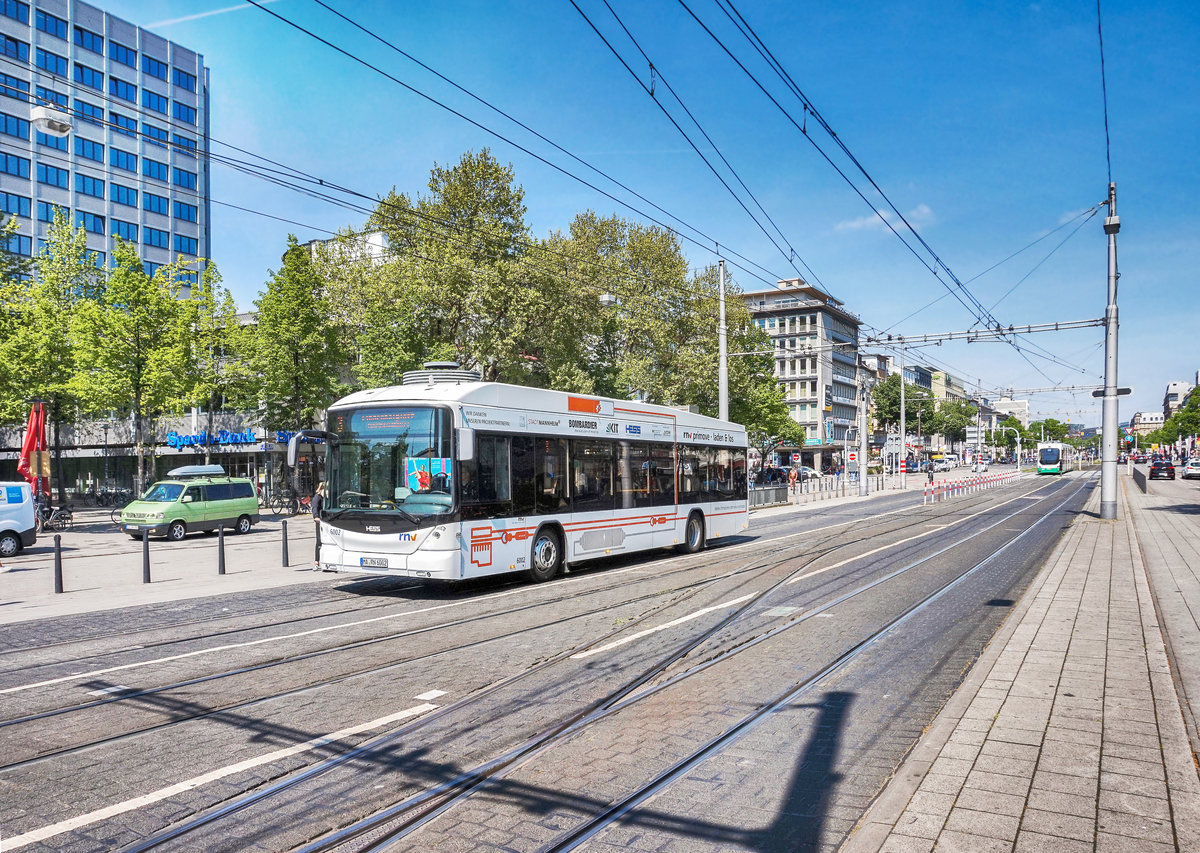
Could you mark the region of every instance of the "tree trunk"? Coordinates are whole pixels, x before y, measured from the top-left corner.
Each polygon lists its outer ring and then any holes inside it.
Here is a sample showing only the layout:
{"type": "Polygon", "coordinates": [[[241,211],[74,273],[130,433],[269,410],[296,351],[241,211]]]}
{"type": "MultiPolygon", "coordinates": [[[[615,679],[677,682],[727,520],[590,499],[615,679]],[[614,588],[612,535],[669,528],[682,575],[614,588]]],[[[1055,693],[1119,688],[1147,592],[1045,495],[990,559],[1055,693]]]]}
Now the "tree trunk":
{"type": "Polygon", "coordinates": [[[62,450],[60,436],[61,410],[59,398],[56,394],[52,402],[52,413],[54,440],[54,448],[55,464],[54,469],[58,474],[58,500],[60,505],[66,505],[65,484],[62,465],[62,450]]]}

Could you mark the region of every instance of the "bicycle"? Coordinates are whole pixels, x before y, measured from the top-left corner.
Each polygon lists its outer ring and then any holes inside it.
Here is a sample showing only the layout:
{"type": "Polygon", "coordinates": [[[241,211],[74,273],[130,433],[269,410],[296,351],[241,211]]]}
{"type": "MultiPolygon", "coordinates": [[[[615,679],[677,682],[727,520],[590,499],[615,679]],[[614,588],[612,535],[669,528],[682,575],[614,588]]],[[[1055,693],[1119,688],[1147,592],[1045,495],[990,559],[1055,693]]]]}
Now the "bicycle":
{"type": "Polygon", "coordinates": [[[62,507],[52,508],[46,505],[39,505],[35,517],[35,526],[39,533],[45,530],[69,530],[73,523],[73,513],[69,507],[62,507]]]}
{"type": "Polygon", "coordinates": [[[285,492],[280,492],[275,495],[271,502],[270,506],[274,515],[295,515],[299,509],[300,503],[293,494],[285,492]]]}

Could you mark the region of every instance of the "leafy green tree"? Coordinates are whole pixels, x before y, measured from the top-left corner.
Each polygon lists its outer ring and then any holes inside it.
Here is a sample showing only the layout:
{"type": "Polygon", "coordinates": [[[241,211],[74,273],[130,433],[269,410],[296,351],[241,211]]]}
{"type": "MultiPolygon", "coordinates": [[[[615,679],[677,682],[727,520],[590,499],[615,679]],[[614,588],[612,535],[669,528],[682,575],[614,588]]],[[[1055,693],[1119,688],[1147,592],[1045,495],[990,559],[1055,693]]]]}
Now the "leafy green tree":
{"type": "Polygon", "coordinates": [[[264,421],[273,428],[289,427],[298,430],[316,426],[322,411],[345,390],[339,376],[347,361],[347,355],[336,326],[328,321],[328,308],[322,292],[322,282],[315,272],[308,247],[299,245],[295,237],[290,234],[280,270],[272,273],[266,292],[256,302],[258,317],[250,358],[251,366],[260,383],[264,421]]]}
{"type": "MultiPolygon", "coordinates": [[[[936,432],[935,426],[936,403],[928,390],[912,383],[904,382],[905,429],[915,433],[919,428],[926,434],[936,432]]],[[[872,400],[875,410],[875,421],[887,430],[898,429],[900,422],[900,386],[901,378],[899,373],[891,373],[881,382],[877,383],[872,393],[872,400]]]]}
{"type": "Polygon", "coordinates": [[[68,384],[89,415],[127,409],[133,418],[137,463],[137,489],[143,489],[147,482],[147,456],[153,449],[157,418],[165,412],[180,412],[187,392],[183,377],[188,367],[186,329],[180,318],[183,308],[179,298],[182,271],[177,263],[161,266],[152,277],[146,274],[135,245],[119,239],[112,255],[114,264],[100,298],[79,302],[71,327],[78,346],[78,368],[68,384]]]}
{"type": "MultiPolygon", "coordinates": [[[[237,306],[230,291],[221,284],[221,276],[215,263],[208,262],[183,302],[178,317],[180,338],[184,343],[185,369],[183,373],[182,401],[184,405],[200,407],[206,412],[207,434],[214,433],[214,412],[225,403],[257,405],[257,395],[251,369],[244,357],[247,349],[246,333],[237,317],[237,306]]],[[[211,444],[204,444],[205,463],[211,462],[211,444]]]]}
{"type": "MultiPolygon", "coordinates": [[[[0,378],[4,388],[0,396],[0,420],[13,421],[21,419],[28,413],[30,399],[37,398],[46,402],[55,459],[54,471],[62,472],[61,423],[75,418],[76,404],[70,387],[78,362],[71,321],[80,304],[96,299],[102,288],[101,274],[95,263],[95,253],[87,250],[85,230],[72,228],[62,210],[56,208],[44,247],[34,261],[35,277],[26,276],[27,265],[15,264],[9,269],[26,278],[5,279],[3,297],[12,325],[0,341],[0,364],[4,365],[0,378]]],[[[57,480],[60,502],[65,500],[65,481],[58,475],[57,480]]]]}
{"type": "Polygon", "coordinates": [[[1030,423],[1029,432],[1035,441],[1062,442],[1066,439],[1069,429],[1069,425],[1052,418],[1030,423]]]}
{"type": "Polygon", "coordinates": [[[961,442],[965,440],[967,428],[974,425],[977,419],[977,410],[975,404],[966,400],[945,400],[938,405],[939,432],[952,442],[961,442]]]}

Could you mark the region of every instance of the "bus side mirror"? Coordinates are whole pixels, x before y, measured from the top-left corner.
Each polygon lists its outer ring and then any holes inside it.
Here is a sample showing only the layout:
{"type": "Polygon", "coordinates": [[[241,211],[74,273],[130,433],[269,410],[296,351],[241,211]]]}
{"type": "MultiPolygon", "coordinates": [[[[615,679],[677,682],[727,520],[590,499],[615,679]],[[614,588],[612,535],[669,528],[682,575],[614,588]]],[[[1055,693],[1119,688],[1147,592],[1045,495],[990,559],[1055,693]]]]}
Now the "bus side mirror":
{"type": "Polygon", "coordinates": [[[295,468],[298,458],[298,453],[300,433],[292,435],[288,442],[286,456],[286,463],[289,468],[295,468]]]}
{"type": "Polygon", "coordinates": [[[475,455],[475,431],[470,428],[463,428],[458,431],[458,438],[457,457],[458,461],[464,462],[473,460],[475,455]]]}

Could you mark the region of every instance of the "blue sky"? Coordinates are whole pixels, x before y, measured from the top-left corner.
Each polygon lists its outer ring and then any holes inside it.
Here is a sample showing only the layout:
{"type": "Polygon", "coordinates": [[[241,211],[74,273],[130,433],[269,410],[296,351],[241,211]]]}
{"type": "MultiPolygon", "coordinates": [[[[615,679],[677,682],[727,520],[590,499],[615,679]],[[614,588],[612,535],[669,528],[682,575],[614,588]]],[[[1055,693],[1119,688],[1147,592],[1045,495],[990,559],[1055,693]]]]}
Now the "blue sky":
{"type": "MultiPolygon", "coordinates": [[[[953,273],[1004,323],[1024,324],[1101,318],[1106,297],[1106,244],[1102,211],[1076,230],[1080,215],[1106,198],[1108,181],[1096,8],[1091,0],[1019,4],[1007,2],[740,2],[739,10],[851,152],[953,273]],[[984,275],[978,275],[1039,238],[1046,238],[984,275]]],[[[110,11],[203,53],[211,72],[212,136],[216,139],[372,196],[396,189],[423,194],[432,164],[454,164],[464,151],[486,147],[517,170],[535,234],[564,229],[579,210],[643,217],[251,6],[230,1],[109,0],[110,11]]],[[[771,282],[797,273],[729,194],[568,0],[548,2],[327,3],[769,272],[753,271],[771,282]]],[[[886,204],[810,117],[809,134],[871,201],[865,202],[678,3],[609,0],[656,67],[655,95],[681,117],[662,80],[677,92],[754,194],[817,281],[871,326],[911,335],[967,329],[974,317],[950,295],[911,317],[947,289],[872,213],[886,204]]],[[[1102,7],[1112,173],[1118,192],[1121,330],[1119,383],[1135,388],[1120,412],[1159,411],[1167,381],[1194,378],[1200,363],[1196,277],[1200,259],[1192,200],[1200,198],[1196,146],[1200,133],[1200,3],[1182,1],[1108,3],[1102,7]]],[[[241,306],[248,309],[279,260],[288,232],[306,240],[363,220],[358,215],[214,164],[213,255],[241,306]],[[234,210],[220,201],[303,223],[297,226],[234,210]]],[[[932,361],[987,389],[1099,384],[1103,373],[1102,328],[1035,336],[1061,364],[1030,356],[1033,366],[1003,343],[948,343],[910,357],[932,361]]],[[[266,6],[577,175],[585,169],[309,0],[276,0],[266,6]]],[[[712,0],[687,3],[798,121],[804,112],[712,0]]],[[[1099,404],[1085,393],[1031,396],[1035,413],[1098,425],[1099,404]]],[[[650,70],[601,0],[575,0],[645,82],[650,70]]],[[[712,248],[686,244],[694,267],[714,261],[712,248]]],[[[767,286],[747,272],[733,270],[744,290],[767,286]]],[[[612,194],[649,208],[607,183],[612,194]]]]}

